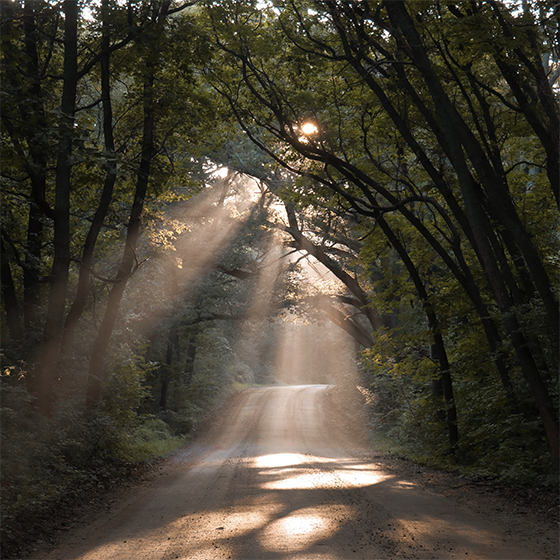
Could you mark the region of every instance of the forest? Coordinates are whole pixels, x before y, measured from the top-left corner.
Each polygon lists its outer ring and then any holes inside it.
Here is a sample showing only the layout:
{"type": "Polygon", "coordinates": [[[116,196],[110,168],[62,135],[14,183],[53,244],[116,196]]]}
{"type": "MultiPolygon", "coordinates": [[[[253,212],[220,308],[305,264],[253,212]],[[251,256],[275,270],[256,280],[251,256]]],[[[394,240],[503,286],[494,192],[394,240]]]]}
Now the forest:
{"type": "Polygon", "coordinates": [[[407,1],[273,0],[1,0],[1,320],[2,540],[15,539],[23,527],[89,492],[107,491],[143,464],[170,453],[192,439],[209,415],[218,414],[229,394],[249,386],[288,383],[326,383],[361,393],[373,444],[414,461],[464,474],[518,484],[557,486],[559,457],[559,145],[560,9],[555,1],[456,0],[407,1]]]}

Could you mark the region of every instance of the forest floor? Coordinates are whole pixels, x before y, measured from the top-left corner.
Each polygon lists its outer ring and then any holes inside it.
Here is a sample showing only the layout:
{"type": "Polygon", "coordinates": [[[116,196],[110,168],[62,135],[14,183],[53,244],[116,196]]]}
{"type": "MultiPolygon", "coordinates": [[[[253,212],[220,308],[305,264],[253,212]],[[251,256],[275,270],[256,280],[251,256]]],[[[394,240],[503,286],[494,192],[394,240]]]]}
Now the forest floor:
{"type": "Polygon", "coordinates": [[[289,558],[338,559],[456,558],[553,559],[560,558],[558,494],[549,490],[506,485],[486,480],[467,479],[380,452],[368,446],[357,424],[340,412],[345,404],[324,386],[247,390],[234,398],[219,419],[190,444],[172,456],[140,472],[135,480],[105,496],[90,497],[73,509],[60,511],[37,526],[35,533],[28,535],[17,556],[1,556],[39,560],[123,560],[223,558],[254,560],[289,558]]]}

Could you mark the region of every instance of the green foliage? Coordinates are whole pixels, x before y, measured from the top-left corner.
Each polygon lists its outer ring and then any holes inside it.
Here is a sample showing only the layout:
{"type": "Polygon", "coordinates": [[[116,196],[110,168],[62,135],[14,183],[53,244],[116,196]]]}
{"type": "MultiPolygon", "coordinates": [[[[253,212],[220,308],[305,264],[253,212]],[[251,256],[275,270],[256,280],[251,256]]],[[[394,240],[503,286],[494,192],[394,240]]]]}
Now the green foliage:
{"type": "Polygon", "coordinates": [[[147,376],[156,365],[145,362],[143,356],[136,354],[122,360],[117,360],[112,366],[112,375],[104,389],[105,394],[102,403],[103,412],[117,425],[121,426],[124,431],[134,428],[139,420],[136,412],[142,403],[149,395],[149,389],[144,383],[147,376]]]}
{"type": "Polygon", "coordinates": [[[148,418],[143,420],[142,424],[127,437],[119,450],[119,457],[126,461],[141,462],[150,460],[167,455],[185,444],[187,440],[185,437],[173,436],[170,425],[162,419],[156,418],[148,418]]]}
{"type": "Polygon", "coordinates": [[[3,382],[0,387],[2,391],[1,419],[3,432],[1,441],[3,462],[2,474],[3,486],[3,503],[15,504],[22,499],[33,480],[33,474],[34,459],[46,453],[46,446],[43,440],[47,435],[48,431],[45,427],[45,423],[40,421],[32,406],[33,400],[23,387],[13,387],[3,382]],[[38,426],[40,430],[40,438],[35,437],[38,426]]]}
{"type": "Polygon", "coordinates": [[[181,404],[181,406],[177,406],[177,411],[173,410],[162,410],[157,413],[157,417],[164,421],[172,435],[179,437],[191,436],[195,431],[197,426],[204,418],[204,409],[195,403],[185,399],[181,404]]]}
{"type": "Polygon", "coordinates": [[[555,485],[557,481],[556,469],[547,448],[546,436],[541,424],[535,419],[529,392],[521,389],[519,372],[512,372],[524,413],[512,414],[497,376],[490,374],[493,365],[483,337],[464,327],[460,330],[467,336],[447,340],[454,379],[454,393],[459,414],[458,425],[461,440],[454,453],[450,455],[445,430],[444,399],[433,394],[431,383],[436,378],[437,367],[425,354],[430,351],[427,346],[420,346],[421,338],[397,330],[377,332],[372,348],[363,352],[363,361],[369,382],[370,408],[370,423],[374,444],[422,463],[441,467],[467,475],[495,478],[508,483],[555,485]]]}
{"type": "Polygon", "coordinates": [[[437,414],[444,406],[442,398],[431,394],[431,385],[433,380],[437,379],[437,366],[429,357],[429,344],[425,344],[426,330],[421,338],[394,330],[390,332],[384,330],[375,334],[372,348],[365,350],[362,355],[365,368],[371,379],[370,391],[374,394],[373,425],[375,429],[395,439],[404,447],[423,449],[425,453],[441,458],[448,449],[443,421],[437,414]]]}
{"type": "Polygon", "coordinates": [[[55,508],[60,508],[90,494],[106,491],[133,472],[136,466],[173,452],[184,444],[202,418],[211,401],[202,402],[200,395],[215,394],[215,389],[206,390],[202,380],[192,396],[194,402],[201,402],[203,406],[187,405],[178,413],[167,411],[158,417],[139,413],[150,394],[144,380],[154,371],[154,364],[148,363],[139,355],[113,363],[113,373],[105,389],[105,397],[101,406],[94,410],[84,412],[82,399],[70,393],[61,398],[51,418],[42,417],[34,409],[34,399],[22,384],[4,375],[0,384],[1,400],[0,419],[2,423],[1,453],[2,523],[3,539],[9,542],[55,508]]]}
{"type": "Polygon", "coordinates": [[[298,226],[325,251],[329,251],[338,270],[350,271],[367,293],[370,308],[380,314],[388,329],[374,332],[374,345],[364,354],[372,386],[379,395],[378,420],[389,419],[392,433],[414,455],[443,463],[524,475],[531,463],[541,477],[545,471],[542,431],[529,429],[541,414],[540,430],[545,426],[551,453],[557,454],[558,387],[557,276],[551,265],[556,262],[559,216],[554,195],[558,181],[557,140],[557,48],[550,43],[550,29],[539,10],[552,14],[550,5],[535,8],[525,2],[522,11],[505,4],[458,5],[391,2],[378,4],[274,2],[274,8],[259,10],[252,1],[209,5],[209,20],[223,47],[210,68],[210,81],[228,102],[248,136],[289,171],[279,173],[274,192],[298,208],[298,226]],[[450,456],[445,431],[446,406],[457,408],[460,441],[450,456]],[[555,50],[555,64],[540,66],[548,51],[555,50]],[[305,135],[301,124],[311,120],[318,131],[305,135]],[[517,465],[507,470],[500,449],[517,465]],[[510,427],[517,424],[523,437],[510,436],[510,427]],[[515,452],[524,436],[528,439],[524,452],[515,452]]]}

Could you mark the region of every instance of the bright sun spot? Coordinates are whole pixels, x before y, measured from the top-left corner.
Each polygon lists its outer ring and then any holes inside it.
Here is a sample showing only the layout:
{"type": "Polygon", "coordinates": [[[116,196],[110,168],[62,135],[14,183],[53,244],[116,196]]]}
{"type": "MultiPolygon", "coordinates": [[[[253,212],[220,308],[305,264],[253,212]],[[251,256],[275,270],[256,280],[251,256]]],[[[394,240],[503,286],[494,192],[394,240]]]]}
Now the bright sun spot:
{"type": "Polygon", "coordinates": [[[318,128],[315,124],[311,122],[306,122],[308,123],[303,124],[301,128],[303,134],[308,135],[314,134],[318,132],[318,128]]]}
{"type": "Polygon", "coordinates": [[[289,453],[279,453],[267,455],[257,457],[255,461],[258,468],[274,468],[298,465],[306,461],[305,455],[289,453]]]}
{"type": "Polygon", "coordinates": [[[221,178],[225,178],[228,174],[228,168],[226,167],[218,167],[213,173],[214,176],[221,178]]]}
{"type": "MultiPolygon", "coordinates": [[[[332,514],[331,504],[295,510],[282,517],[272,520],[257,536],[261,546],[266,549],[284,555],[288,554],[293,558],[296,554],[312,548],[315,544],[323,539],[331,538],[338,528],[340,523],[337,518],[344,518],[351,522],[354,517],[353,509],[337,504],[336,516],[332,514]]],[[[311,557],[305,555],[306,559],[311,557]]]]}

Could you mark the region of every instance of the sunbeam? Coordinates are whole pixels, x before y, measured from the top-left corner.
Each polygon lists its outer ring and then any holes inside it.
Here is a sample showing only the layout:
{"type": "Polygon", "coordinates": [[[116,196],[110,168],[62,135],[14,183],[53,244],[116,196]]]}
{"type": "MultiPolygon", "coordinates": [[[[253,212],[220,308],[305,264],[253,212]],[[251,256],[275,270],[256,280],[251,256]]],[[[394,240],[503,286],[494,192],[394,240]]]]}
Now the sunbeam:
{"type": "Polygon", "coordinates": [[[190,300],[233,243],[237,233],[243,225],[256,201],[250,181],[238,180],[232,193],[229,177],[215,179],[213,184],[189,200],[176,203],[166,212],[165,222],[157,224],[157,235],[161,238],[167,236],[167,240],[161,242],[163,255],[150,260],[140,268],[130,283],[128,305],[130,318],[142,317],[133,327],[144,333],[157,331],[159,325],[166,322],[170,323],[178,313],[184,312],[186,302],[190,300]]]}

